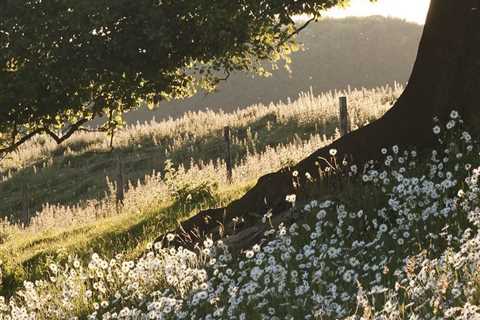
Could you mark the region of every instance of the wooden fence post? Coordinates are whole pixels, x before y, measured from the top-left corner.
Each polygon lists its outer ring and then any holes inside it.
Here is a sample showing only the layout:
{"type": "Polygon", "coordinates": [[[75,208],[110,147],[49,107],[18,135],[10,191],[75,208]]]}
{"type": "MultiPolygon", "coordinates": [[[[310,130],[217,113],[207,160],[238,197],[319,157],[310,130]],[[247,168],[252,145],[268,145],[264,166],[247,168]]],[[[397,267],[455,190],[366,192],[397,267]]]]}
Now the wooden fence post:
{"type": "Polygon", "coordinates": [[[232,168],[231,149],[231,148],[230,127],[228,126],[227,125],[224,129],[224,135],[226,146],[226,153],[225,157],[227,173],[227,179],[229,183],[232,183],[232,168]]]}
{"type": "Polygon", "coordinates": [[[22,214],[23,216],[21,220],[23,220],[24,225],[26,226],[29,224],[30,216],[30,206],[31,200],[29,197],[29,191],[27,186],[23,184],[22,189],[22,214]]]}
{"type": "Polygon", "coordinates": [[[342,95],[339,99],[339,104],[340,108],[339,112],[340,132],[341,136],[343,136],[347,134],[351,131],[351,126],[350,119],[348,111],[348,106],[347,97],[342,95]]]}
{"type": "Polygon", "coordinates": [[[118,170],[116,182],[116,188],[117,186],[116,195],[116,203],[117,213],[118,213],[121,206],[123,206],[124,202],[124,181],[123,168],[123,164],[120,158],[117,158],[117,170],[118,170]]]}

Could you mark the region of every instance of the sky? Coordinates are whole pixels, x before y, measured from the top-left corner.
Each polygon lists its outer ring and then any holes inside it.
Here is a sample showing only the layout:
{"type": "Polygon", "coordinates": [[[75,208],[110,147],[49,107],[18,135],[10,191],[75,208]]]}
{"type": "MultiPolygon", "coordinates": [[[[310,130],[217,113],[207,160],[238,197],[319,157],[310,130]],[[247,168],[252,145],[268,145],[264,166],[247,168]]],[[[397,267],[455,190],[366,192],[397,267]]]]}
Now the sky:
{"type": "Polygon", "coordinates": [[[358,16],[381,15],[385,16],[398,17],[413,22],[424,24],[429,6],[430,0],[380,0],[376,3],[372,3],[368,0],[351,0],[351,4],[347,9],[334,8],[325,15],[333,17],[358,16]]]}

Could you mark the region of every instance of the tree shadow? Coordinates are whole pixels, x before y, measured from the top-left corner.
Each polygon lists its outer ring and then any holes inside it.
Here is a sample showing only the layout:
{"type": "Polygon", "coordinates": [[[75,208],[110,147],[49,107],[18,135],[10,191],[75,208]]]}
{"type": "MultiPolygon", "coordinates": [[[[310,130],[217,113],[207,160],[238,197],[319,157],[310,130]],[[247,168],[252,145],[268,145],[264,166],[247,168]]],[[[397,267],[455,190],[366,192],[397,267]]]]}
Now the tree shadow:
{"type": "MultiPolygon", "coordinates": [[[[122,147],[112,150],[90,150],[92,142],[76,140],[73,144],[67,143],[58,147],[35,163],[36,170],[31,166],[20,169],[8,180],[0,183],[0,192],[2,199],[0,206],[0,217],[10,216],[15,221],[27,222],[32,215],[47,203],[74,206],[86,200],[103,198],[108,190],[106,177],[113,179],[118,175],[116,158],[120,158],[124,165],[125,181],[142,181],[146,175],[154,171],[163,173],[165,159],[171,159],[176,166],[182,166],[187,170],[193,165],[202,165],[225,158],[225,145],[222,127],[204,136],[199,136],[184,134],[179,143],[179,137],[174,134],[161,137],[143,136],[122,147]],[[74,153],[68,152],[74,149],[74,153]]],[[[261,153],[270,148],[274,148],[282,144],[299,143],[306,141],[314,134],[324,135],[328,138],[334,136],[338,123],[336,116],[324,119],[320,125],[314,121],[308,121],[294,117],[282,120],[273,112],[241,126],[232,126],[231,131],[233,166],[240,164],[252,152],[261,153]]]]}

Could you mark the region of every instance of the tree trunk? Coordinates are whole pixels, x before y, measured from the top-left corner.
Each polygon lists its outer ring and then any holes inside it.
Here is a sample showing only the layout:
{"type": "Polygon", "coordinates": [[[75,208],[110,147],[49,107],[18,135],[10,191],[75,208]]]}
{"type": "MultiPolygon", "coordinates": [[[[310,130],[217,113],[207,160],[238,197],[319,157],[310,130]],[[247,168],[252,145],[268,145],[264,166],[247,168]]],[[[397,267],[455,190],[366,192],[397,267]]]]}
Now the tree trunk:
{"type": "MultiPolygon", "coordinates": [[[[286,196],[295,193],[300,200],[304,195],[299,188],[295,188],[292,182],[292,171],[299,171],[300,186],[305,183],[305,173],[310,173],[315,179],[319,171],[316,163],[321,158],[329,159],[329,149],[336,149],[338,153],[337,158],[346,158],[358,164],[362,164],[371,159],[381,159],[380,148],[391,146],[425,148],[433,145],[434,139],[432,128],[434,115],[445,120],[452,109],[458,110],[470,127],[480,122],[476,99],[480,89],[480,0],[432,0],[415,64],[408,84],[404,92],[393,107],[380,119],[339,139],[329,146],[318,150],[292,168],[285,168],[277,172],[261,177],[256,185],[240,199],[233,202],[225,208],[204,211],[181,224],[177,231],[178,237],[177,244],[190,247],[197,236],[213,233],[214,239],[232,231],[231,222],[235,217],[245,218],[247,226],[271,209],[274,214],[284,211],[290,205],[285,200],[286,196]]],[[[320,166],[326,165],[320,161],[320,166]]]]}

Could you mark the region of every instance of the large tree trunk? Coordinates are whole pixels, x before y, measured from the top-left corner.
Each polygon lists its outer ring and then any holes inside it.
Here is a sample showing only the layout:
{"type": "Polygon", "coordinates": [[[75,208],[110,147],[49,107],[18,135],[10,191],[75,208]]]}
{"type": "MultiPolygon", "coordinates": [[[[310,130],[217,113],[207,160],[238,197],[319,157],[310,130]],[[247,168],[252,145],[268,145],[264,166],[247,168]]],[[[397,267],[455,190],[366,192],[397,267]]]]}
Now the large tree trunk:
{"type": "Polygon", "coordinates": [[[331,145],[317,151],[292,168],[287,168],[260,178],[257,184],[240,199],[231,203],[226,208],[207,210],[184,222],[177,231],[180,236],[177,243],[189,247],[199,234],[213,233],[214,237],[221,237],[221,230],[229,234],[232,218],[243,217],[248,223],[270,210],[275,214],[283,211],[290,205],[284,200],[287,195],[295,193],[302,200],[302,189],[294,188],[292,182],[292,170],[298,171],[301,180],[307,171],[313,176],[318,175],[318,168],[315,163],[320,157],[329,158],[329,149],[336,149],[340,157],[345,157],[359,164],[371,159],[380,159],[380,148],[395,145],[402,147],[415,147],[419,149],[431,146],[435,142],[432,130],[432,120],[435,115],[444,120],[453,108],[459,111],[469,125],[479,124],[477,108],[480,102],[475,99],[480,92],[480,0],[432,0],[416,60],[410,80],[404,92],[393,107],[381,118],[373,123],[339,139],[331,145]]]}

